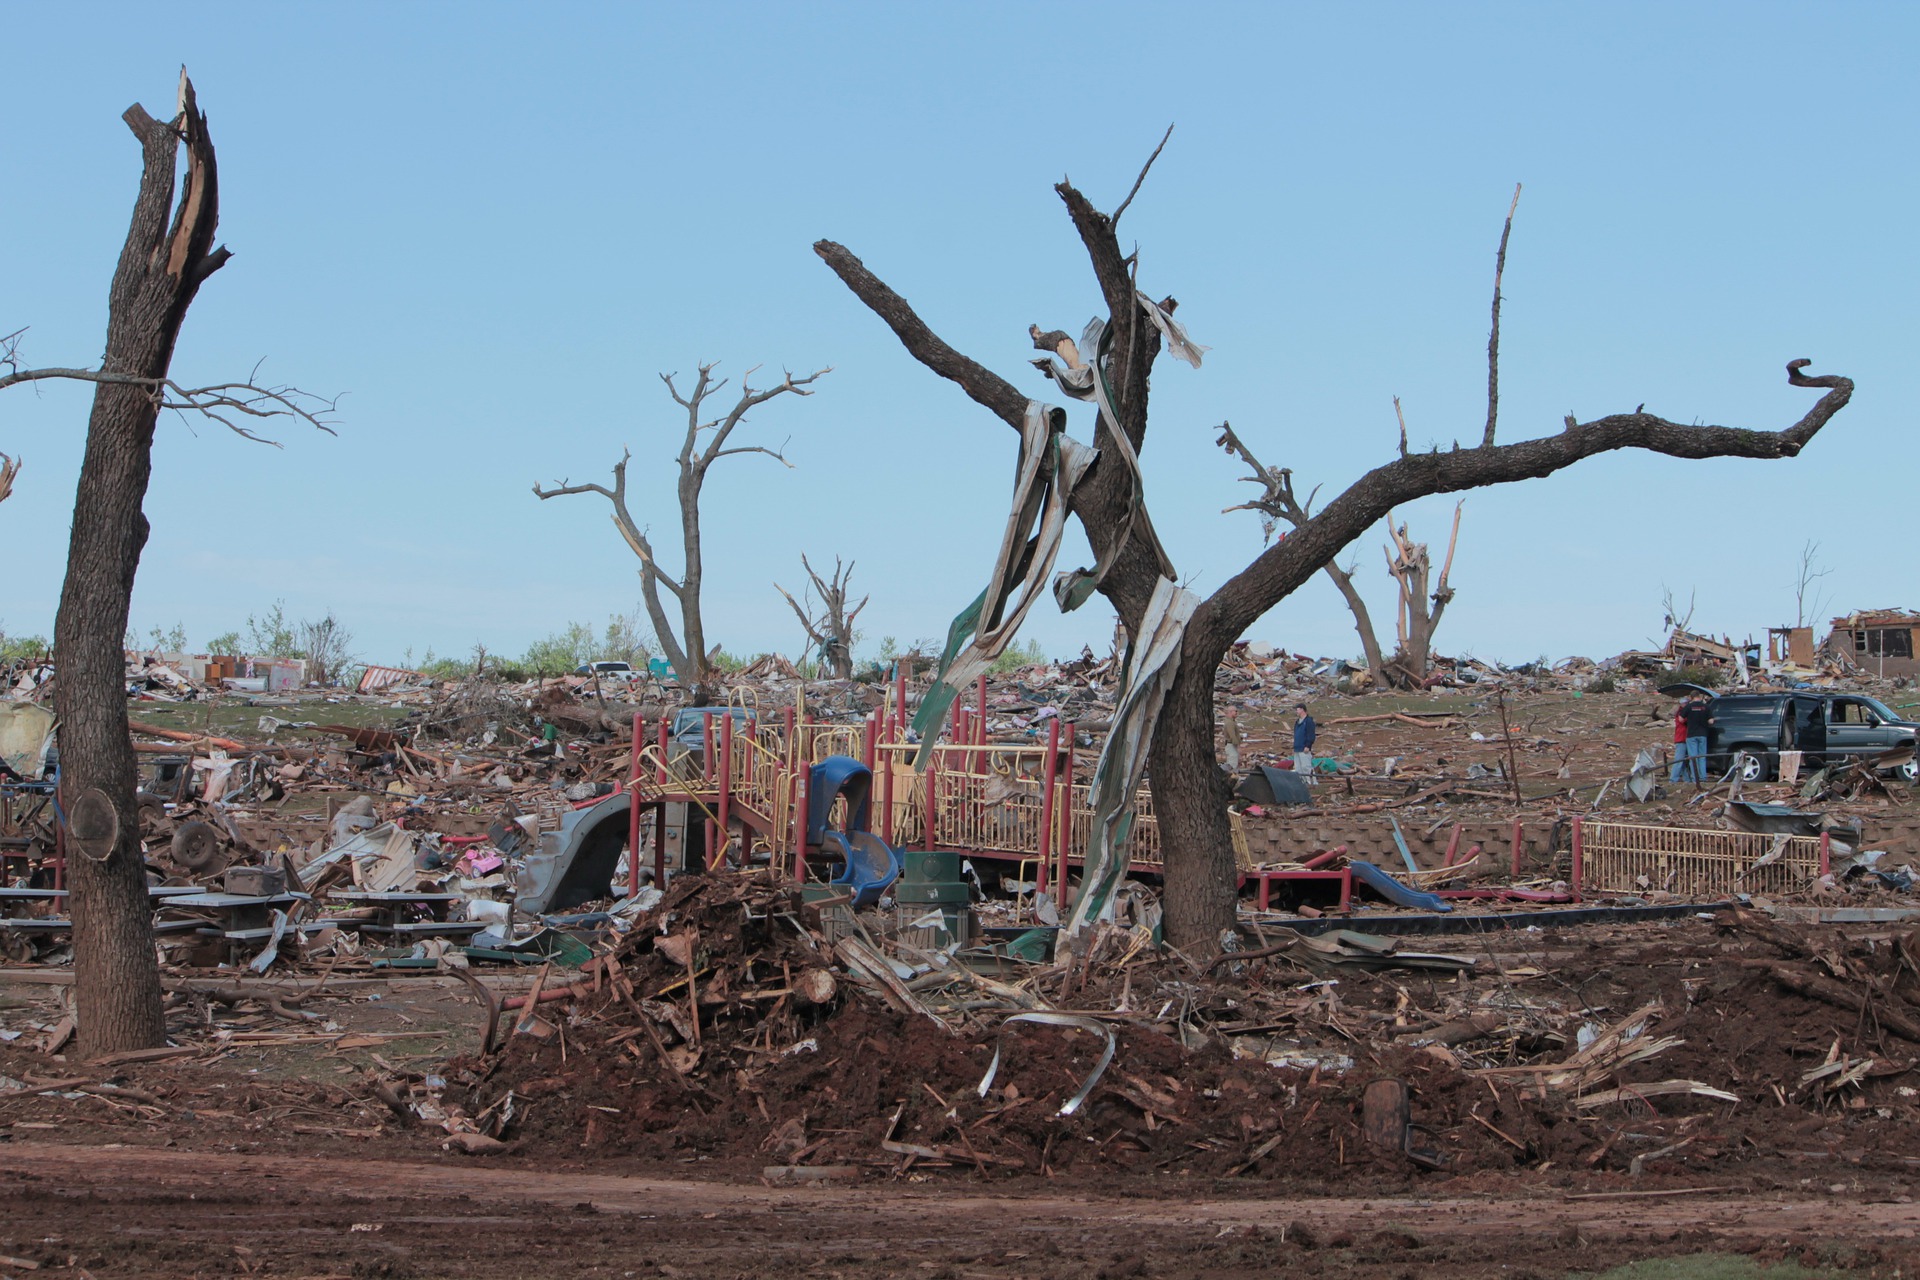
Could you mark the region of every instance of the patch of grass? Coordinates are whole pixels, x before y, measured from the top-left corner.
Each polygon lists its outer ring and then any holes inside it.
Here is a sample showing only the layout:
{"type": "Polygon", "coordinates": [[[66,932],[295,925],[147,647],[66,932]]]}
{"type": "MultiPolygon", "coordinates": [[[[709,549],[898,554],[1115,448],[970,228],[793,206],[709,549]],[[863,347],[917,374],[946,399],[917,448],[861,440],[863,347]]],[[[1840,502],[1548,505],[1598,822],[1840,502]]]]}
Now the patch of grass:
{"type": "Polygon", "coordinates": [[[257,726],[261,717],[270,716],[283,721],[313,721],[317,723],[383,728],[398,722],[409,709],[370,699],[333,702],[312,695],[291,701],[265,699],[255,704],[238,698],[209,702],[170,703],[134,700],[128,701],[128,717],[167,728],[254,741],[262,738],[257,726]]]}
{"type": "Polygon", "coordinates": [[[1571,1273],[1568,1280],[1831,1280],[1843,1274],[1827,1267],[1817,1271],[1789,1262],[1761,1265],[1744,1256],[1718,1253],[1702,1254],[1637,1261],[1600,1273],[1571,1273]]]}

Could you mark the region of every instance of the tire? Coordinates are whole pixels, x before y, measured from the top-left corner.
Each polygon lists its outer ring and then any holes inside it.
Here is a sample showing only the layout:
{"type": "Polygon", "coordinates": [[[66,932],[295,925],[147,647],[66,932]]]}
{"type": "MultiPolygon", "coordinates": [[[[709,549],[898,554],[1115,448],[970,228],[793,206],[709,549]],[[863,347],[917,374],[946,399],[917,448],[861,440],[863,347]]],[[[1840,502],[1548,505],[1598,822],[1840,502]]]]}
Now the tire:
{"type": "Polygon", "coordinates": [[[1770,765],[1769,754],[1764,749],[1749,745],[1742,745],[1733,749],[1740,766],[1738,776],[1740,781],[1747,784],[1768,782],[1773,771],[1770,765]]]}
{"type": "Polygon", "coordinates": [[[1915,757],[1896,767],[1895,772],[1896,776],[1904,782],[1910,785],[1920,783],[1920,752],[1916,752],[1915,757]]]}
{"type": "Polygon", "coordinates": [[[221,857],[220,835],[211,824],[199,821],[190,821],[181,825],[174,833],[171,844],[171,855],[174,862],[185,870],[196,872],[207,870],[213,867],[221,857]]]}

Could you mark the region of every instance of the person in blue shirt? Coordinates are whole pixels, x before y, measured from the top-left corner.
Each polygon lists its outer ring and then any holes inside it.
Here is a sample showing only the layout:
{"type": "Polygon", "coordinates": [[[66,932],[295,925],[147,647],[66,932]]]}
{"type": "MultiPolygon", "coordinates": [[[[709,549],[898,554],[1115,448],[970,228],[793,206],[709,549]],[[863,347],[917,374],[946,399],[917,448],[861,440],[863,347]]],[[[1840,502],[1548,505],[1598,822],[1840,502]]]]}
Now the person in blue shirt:
{"type": "Polygon", "coordinates": [[[1297,716],[1293,731],[1294,769],[1310,782],[1313,776],[1313,756],[1312,751],[1317,735],[1317,726],[1306,705],[1300,704],[1296,706],[1297,716]]]}

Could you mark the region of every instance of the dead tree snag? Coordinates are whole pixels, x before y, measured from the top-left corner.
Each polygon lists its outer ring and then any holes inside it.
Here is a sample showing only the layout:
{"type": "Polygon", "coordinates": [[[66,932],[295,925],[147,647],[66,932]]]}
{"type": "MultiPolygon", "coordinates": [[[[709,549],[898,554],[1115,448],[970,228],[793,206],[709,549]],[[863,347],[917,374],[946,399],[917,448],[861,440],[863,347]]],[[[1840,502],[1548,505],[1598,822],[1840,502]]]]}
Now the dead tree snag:
{"type": "Polygon", "coordinates": [[[168,371],[180,328],[200,285],[229,260],[229,250],[213,245],[219,212],[216,154],[190,82],[182,71],[176,117],[162,124],[136,104],[122,116],[143,148],[143,173],[126,240],[110,289],[107,340],[100,368],[27,369],[19,365],[17,332],[0,347],[0,387],[57,377],[96,384],[71,528],[68,564],[55,628],[62,809],[67,816],[75,969],[74,990],[80,1041],[92,1055],[160,1045],[165,1033],[135,801],[135,761],[128,730],[122,645],[136,573],[149,526],[141,510],[151,473],[151,451],[158,413],[162,408],[193,409],[252,436],[231,414],[265,418],[290,415],[324,428],[311,398],[292,388],[261,388],[249,382],[189,389],[172,381],[168,371]],[[182,140],[187,146],[187,166],[178,201],[174,200],[176,156],[182,140]]]}
{"type": "MultiPolygon", "coordinates": [[[[1259,617],[1331,563],[1339,552],[1395,508],[1415,498],[1544,476],[1599,453],[1633,447],[1680,458],[1796,456],[1850,399],[1854,383],[1841,376],[1806,377],[1806,359],[1788,365],[1789,384],[1826,391],[1796,424],[1779,431],[1681,424],[1639,411],[1573,423],[1552,436],[1510,444],[1400,456],[1372,470],[1274,544],[1192,610],[1178,641],[1178,664],[1151,730],[1148,766],[1166,864],[1166,940],[1191,954],[1207,954],[1234,923],[1236,874],[1227,811],[1230,781],[1215,763],[1213,675],[1225,651],[1259,617]]],[[[1149,374],[1164,341],[1155,311],[1134,286],[1138,257],[1121,251],[1112,222],[1068,182],[1055,187],[1085,247],[1107,311],[1103,349],[1078,353],[1096,366],[1103,403],[1093,430],[1101,461],[1070,487],[1064,499],[1105,568],[1097,588],[1115,607],[1136,645],[1164,580],[1162,552],[1149,535],[1143,493],[1123,460],[1137,455],[1148,426],[1149,374]]],[[[920,363],[954,383],[1027,440],[1032,428],[1027,397],[1009,382],[942,341],[906,302],[844,247],[823,239],[814,250],[920,363]]],[[[1065,411],[1041,409],[1052,431],[1064,426],[1065,411]]]]}
{"type": "Polygon", "coordinates": [[[825,580],[813,569],[803,553],[802,562],[811,582],[810,593],[818,597],[820,604],[818,617],[776,582],[776,587],[792,608],[825,669],[836,680],[850,680],[853,674],[852,651],[855,638],[854,622],[871,597],[864,597],[850,609],[847,604],[852,563],[842,566],[838,556],[831,575],[825,580]]]}
{"type": "Polygon", "coordinates": [[[664,653],[693,706],[713,701],[713,675],[701,608],[704,568],[700,522],[700,496],[710,469],[721,457],[758,452],[791,467],[781,450],[757,445],[729,446],[729,440],[750,410],[782,394],[812,395],[807,386],[830,371],[830,367],[798,379],[788,372],[781,383],[765,390],[753,390],[746,381],[756,370],[748,369],[733,407],[718,418],[702,419],[706,399],[726,386],[727,379],[713,379],[714,363],[700,365],[694,385],[683,397],[671,374],[660,375],[674,401],[686,411],[687,423],[677,458],[677,492],[684,564],[677,580],[661,568],[646,529],[634,520],[627,503],[627,467],[632,455],[628,450],[613,468],[613,487],[592,483],[574,485],[564,480],[544,490],[537,482],[532,490],[539,499],[591,492],[609,499],[615,527],[640,561],[644,603],[664,653]],[[676,635],[662,596],[663,591],[678,605],[680,627],[676,635]]]}

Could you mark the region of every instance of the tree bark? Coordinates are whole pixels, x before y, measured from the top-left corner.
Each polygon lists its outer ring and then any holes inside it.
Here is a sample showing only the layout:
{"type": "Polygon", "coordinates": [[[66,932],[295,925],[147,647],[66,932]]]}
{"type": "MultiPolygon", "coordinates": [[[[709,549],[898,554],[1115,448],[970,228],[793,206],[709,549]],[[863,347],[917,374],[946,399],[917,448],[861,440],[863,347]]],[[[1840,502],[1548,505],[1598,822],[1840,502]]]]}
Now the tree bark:
{"type": "MultiPolygon", "coordinates": [[[[96,387],[72,522],[68,566],[55,628],[61,799],[68,814],[87,793],[100,792],[118,819],[118,835],[99,857],[69,856],[68,868],[75,957],[74,993],[80,1045],[89,1056],[164,1044],[165,1025],[135,804],[135,761],[127,721],[122,644],[137,567],[149,528],[141,509],[151,472],[151,450],[160,399],[158,385],[100,382],[96,387]]],[[[211,247],[218,219],[215,151],[183,74],[180,115],[163,125],[135,104],[123,117],[143,147],[144,172],[125,244],[112,284],[103,372],[164,380],[185,313],[201,283],[227,260],[227,251],[211,247]],[[190,162],[172,223],[175,158],[180,137],[187,141],[190,162]]]]}
{"type": "Polygon", "coordinates": [[[1220,934],[1234,925],[1238,877],[1228,811],[1233,782],[1215,762],[1213,684],[1220,654],[1210,663],[1196,664],[1190,644],[1161,711],[1149,752],[1149,780],[1164,863],[1163,906],[1167,941],[1198,958],[1218,950],[1220,934]]]}

